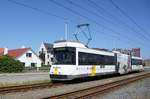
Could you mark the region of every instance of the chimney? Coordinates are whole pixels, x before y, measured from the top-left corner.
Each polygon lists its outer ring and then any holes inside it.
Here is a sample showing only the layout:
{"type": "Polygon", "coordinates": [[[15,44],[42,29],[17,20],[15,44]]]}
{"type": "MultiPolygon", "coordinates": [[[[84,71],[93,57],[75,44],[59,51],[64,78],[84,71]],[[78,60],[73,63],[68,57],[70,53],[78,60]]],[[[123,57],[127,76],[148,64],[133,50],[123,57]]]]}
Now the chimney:
{"type": "Polygon", "coordinates": [[[7,55],[8,53],[8,48],[4,48],[4,55],[7,55]]]}

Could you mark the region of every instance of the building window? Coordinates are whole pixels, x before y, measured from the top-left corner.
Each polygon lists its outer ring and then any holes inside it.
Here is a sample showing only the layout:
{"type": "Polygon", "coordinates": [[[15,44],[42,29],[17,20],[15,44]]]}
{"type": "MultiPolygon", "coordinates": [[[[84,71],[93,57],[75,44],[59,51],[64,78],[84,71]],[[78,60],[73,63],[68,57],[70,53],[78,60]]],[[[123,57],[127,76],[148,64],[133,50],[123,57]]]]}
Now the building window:
{"type": "Polygon", "coordinates": [[[23,66],[25,66],[25,64],[26,63],[22,62],[23,66]]]}
{"type": "Polygon", "coordinates": [[[47,62],[47,65],[49,65],[49,62],[47,62]]]}
{"type": "Polygon", "coordinates": [[[32,53],[26,53],[26,57],[32,57],[32,53]]]}
{"type": "Polygon", "coordinates": [[[42,62],[45,63],[45,54],[44,53],[40,53],[39,57],[40,57],[41,60],[42,58],[42,62]]]}
{"type": "Polygon", "coordinates": [[[47,58],[49,58],[49,55],[47,55],[47,58]]]}
{"type": "Polygon", "coordinates": [[[31,63],[31,67],[34,68],[36,65],[36,63],[31,63]]]}
{"type": "Polygon", "coordinates": [[[51,62],[53,62],[53,60],[55,59],[51,58],[51,62]]]}
{"type": "Polygon", "coordinates": [[[42,52],[43,54],[44,50],[42,47],[42,52]]]}

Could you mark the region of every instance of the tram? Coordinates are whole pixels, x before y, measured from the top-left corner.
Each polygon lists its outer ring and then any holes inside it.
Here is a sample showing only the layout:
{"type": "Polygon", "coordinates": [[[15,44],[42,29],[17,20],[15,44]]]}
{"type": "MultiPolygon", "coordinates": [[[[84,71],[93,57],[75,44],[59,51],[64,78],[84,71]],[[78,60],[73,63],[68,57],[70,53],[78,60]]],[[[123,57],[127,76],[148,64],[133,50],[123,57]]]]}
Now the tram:
{"type": "Polygon", "coordinates": [[[51,80],[61,80],[59,81],[68,80],[72,80],[76,78],[80,78],[92,76],[97,76],[101,75],[114,74],[118,73],[121,74],[125,74],[134,71],[139,71],[143,70],[142,62],[142,58],[140,57],[133,57],[130,55],[123,54],[119,52],[115,51],[111,51],[99,50],[86,47],[85,45],[79,42],[75,41],[67,41],[63,40],[65,41],[58,41],[54,43],[54,63],[51,67],[50,71],[49,72],[51,80]]]}

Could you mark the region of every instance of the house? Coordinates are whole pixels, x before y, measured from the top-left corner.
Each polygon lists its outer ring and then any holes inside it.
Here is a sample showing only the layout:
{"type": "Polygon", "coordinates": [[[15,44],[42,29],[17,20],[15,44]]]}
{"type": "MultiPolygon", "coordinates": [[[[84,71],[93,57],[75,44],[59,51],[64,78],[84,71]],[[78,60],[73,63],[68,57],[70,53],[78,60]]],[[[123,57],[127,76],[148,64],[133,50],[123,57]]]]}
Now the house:
{"type": "Polygon", "coordinates": [[[0,56],[3,55],[4,55],[4,48],[0,48],[0,56]]]}
{"type": "Polygon", "coordinates": [[[20,48],[18,49],[8,50],[8,54],[7,55],[12,57],[16,59],[17,60],[18,60],[23,63],[25,67],[41,67],[41,65],[42,61],[34,51],[30,48],[20,48]]]}
{"type": "Polygon", "coordinates": [[[39,56],[42,60],[44,65],[52,65],[53,59],[53,44],[42,42],[42,43],[39,49],[38,54],[39,56]]]}
{"type": "Polygon", "coordinates": [[[6,48],[0,48],[0,56],[5,55],[8,53],[8,49],[6,48]]]}

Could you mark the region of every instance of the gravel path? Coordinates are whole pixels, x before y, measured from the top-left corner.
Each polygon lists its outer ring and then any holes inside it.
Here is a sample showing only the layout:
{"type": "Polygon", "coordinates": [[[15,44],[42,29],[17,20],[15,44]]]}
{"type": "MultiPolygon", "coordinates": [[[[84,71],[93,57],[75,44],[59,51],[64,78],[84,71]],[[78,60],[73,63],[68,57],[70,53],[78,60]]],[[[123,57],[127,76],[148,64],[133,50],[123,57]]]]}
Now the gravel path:
{"type": "Polygon", "coordinates": [[[102,95],[95,97],[91,98],[94,99],[150,99],[150,78],[145,78],[147,79],[140,80],[136,82],[130,84],[119,89],[112,92],[110,92],[102,96],[102,95]]]}

